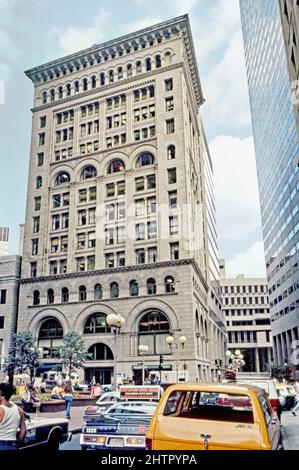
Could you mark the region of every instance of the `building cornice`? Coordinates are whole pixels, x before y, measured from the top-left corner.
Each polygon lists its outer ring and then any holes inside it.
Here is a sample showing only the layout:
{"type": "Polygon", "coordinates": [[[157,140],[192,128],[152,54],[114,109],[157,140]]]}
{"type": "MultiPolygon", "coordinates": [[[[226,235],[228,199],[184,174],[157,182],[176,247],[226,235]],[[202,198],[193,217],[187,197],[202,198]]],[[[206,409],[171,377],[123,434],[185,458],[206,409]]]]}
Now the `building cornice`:
{"type": "Polygon", "coordinates": [[[32,81],[35,85],[39,85],[43,83],[76,73],[81,70],[85,70],[98,64],[106,63],[119,57],[141,50],[145,50],[155,45],[155,40],[166,40],[181,36],[183,41],[184,48],[190,74],[193,84],[198,107],[204,102],[197,64],[192,35],[188,15],[184,15],[115,39],[86,49],[28,70],[25,73],[32,81]]]}
{"type": "Polygon", "coordinates": [[[162,268],[173,268],[181,266],[186,266],[191,265],[196,272],[200,279],[202,284],[206,291],[208,291],[208,286],[195,260],[193,259],[185,259],[183,260],[171,261],[139,265],[127,266],[119,268],[112,268],[99,270],[78,272],[52,276],[45,276],[33,278],[26,278],[20,279],[20,284],[34,284],[42,282],[56,281],[63,280],[82,278],[87,277],[93,277],[107,275],[111,275],[121,273],[127,273],[135,271],[139,271],[156,270],[162,268]]]}

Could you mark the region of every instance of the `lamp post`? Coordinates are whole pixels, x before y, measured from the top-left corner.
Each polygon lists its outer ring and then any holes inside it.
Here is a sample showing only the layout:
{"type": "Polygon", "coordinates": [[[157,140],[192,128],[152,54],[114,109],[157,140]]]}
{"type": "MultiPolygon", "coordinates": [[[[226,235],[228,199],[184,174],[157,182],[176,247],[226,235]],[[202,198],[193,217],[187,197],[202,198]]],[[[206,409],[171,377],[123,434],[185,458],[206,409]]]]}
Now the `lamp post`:
{"type": "Polygon", "coordinates": [[[230,368],[237,372],[246,364],[244,360],[244,357],[240,350],[237,349],[233,354],[230,350],[226,351],[226,356],[228,359],[230,368]]]}
{"type": "Polygon", "coordinates": [[[149,349],[150,348],[146,345],[139,345],[138,350],[142,357],[142,385],[144,385],[144,378],[145,373],[144,368],[144,357],[148,351],[149,349]]]}
{"type": "MultiPolygon", "coordinates": [[[[177,384],[179,380],[178,373],[179,375],[179,363],[178,352],[179,346],[180,344],[183,350],[185,345],[187,341],[187,338],[184,336],[179,337],[178,342],[176,342],[173,336],[170,336],[166,338],[166,342],[169,346],[172,353],[172,349],[174,345],[175,349],[175,353],[176,371],[176,380],[177,384]]],[[[184,373],[185,375],[185,370],[184,373]]]]}
{"type": "Polygon", "coordinates": [[[124,326],[125,322],[124,318],[120,315],[113,314],[109,314],[106,320],[107,324],[111,329],[114,335],[114,363],[113,384],[113,390],[117,391],[117,338],[120,333],[121,328],[124,326]]]}

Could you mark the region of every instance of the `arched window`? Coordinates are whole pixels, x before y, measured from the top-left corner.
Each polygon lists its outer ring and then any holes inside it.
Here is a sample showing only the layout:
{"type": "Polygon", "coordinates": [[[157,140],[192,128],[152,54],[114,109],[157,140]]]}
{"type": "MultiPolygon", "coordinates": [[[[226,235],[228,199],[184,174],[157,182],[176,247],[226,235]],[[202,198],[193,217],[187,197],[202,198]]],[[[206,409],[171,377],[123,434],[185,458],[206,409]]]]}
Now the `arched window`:
{"type": "Polygon", "coordinates": [[[173,145],[171,145],[169,146],[168,147],[167,153],[168,159],[169,160],[175,159],[176,153],[175,146],[173,145]]]}
{"type": "Polygon", "coordinates": [[[143,315],[140,320],[138,330],[138,341],[139,345],[147,345],[149,348],[147,355],[164,354],[169,354],[170,352],[168,344],[166,343],[166,339],[170,333],[170,325],[168,320],[166,316],[161,312],[157,310],[150,310],[143,315]]]}
{"type": "Polygon", "coordinates": [[[112,332],[106,321],[107,315],[103,313],[94,313],[87,319],[85,324],[84,327],[84,334],[93,334],[108,333],[112,332]]]}
{"type": "Polygon", "coordinates": [[[108,73],[109,79],[109,83],[113,83],[114,81],[114,71],[112,70],[111,69],[108,73]]]}
{"type": "Polygon", "coordinates": [[[47,103],[47,92],[46,91],[42,93],[42,103],[45,104],[47,103]]]}
{"type": "Polygon", "coordinates": [[[167,293],[171,293],[175,292],[175,282],[173,277],[171,276],[167,276],[165,279],[165,292],[167,293]]]}
{"type": "Polygon", "coordinates": [[[155,60],[156,68],[160,68],[161,66],[161,57],[160,55],[156,55],[155,60]]]}
{"type": "Polygon", "coordinates": [[[39,305],[40,303],[40,292],[37,290],[36,289],[33,293],[33,305],[39,305]]]}
{"type": "Polygon", "coordinates": [[[66,172],[62,172],[58,174],[55,180],[55,186],[58,186],[69,183],[70,181],[70,177],[68,173],[66,172]]]}
{"type": "Polygon", "coordinates": [[[121,172],[125,170],[125,166],[124,162],[120,159],[115,159],[109,164],[108,169],[108,174],[116,173],[117,172],[121,172]]]}
{"type": "Polygon", "coordinates": [[[148,152],[144,152],[138,157],[136,166],[139,167],[150,165],[154,164],[155,160],[154,156],[150,153],[148,152]]]}
{"type": "Polygon", "coordinates": [[[97,361],[108,360],[113,360],[114,357],[112,352],[110,348],[106,345],[101,343],[99,343],[90,347],[88,351],[92,356],[93,357],[89,360],[97,361]]]}
{"type": "Polygon", "coordinates": [[[133,71],[132,66],[132,64],[128,64],[127,67],[127,77],[131,77],[132,75],[132,69],[133,71]]]}
{"type": "Polygon", "coordinates": [[[40,189],[42,186],[42,177],[40,176],[39,175],[36,179],[36,189],[40,189]]]}
{"type": "Polygon", "coordinates": [[[118,283],[114,282],[110,284],[110,298],[118,298],[119,296],[119,287],[118,283]]]}
{"type": "Polygon", "coordinates": [[[51,102],[54,102],[55,100],[55,91],[53,88],[50,92],[50,98],[51,102]]]}
{"type": "Polygon", "coordinates": [[[68,288],[64,287],[63,289],[62,287],[61,294],[61,302],[64,303],[68,303],[69,299],[69,292],[68,288]]]}
{"type": "Polygon", "coordinates": [[[145,62],[146,62],[146,71],[150,71],[152,68],[151,59],[149,58],[147,58],[145,62]]]}
{"type": "Polygon", "coordinates": [[[42,349],[42,356],[45,360],[45,358],[60,358],[60,347],[63,343],[63,329],[60,323],[57,319],[53,318],[48,318],[43,321],[39,330],[38,339],[38,347],[42,349]]]}
{"type": "Polygon", "coordinates": [[[169,51],[165,53],[165,61],[167,65],[170,65],[172,61],[171,58],[171,54],[169,51]]]}
{"type": "Polygon", "coordinates": [[[94,178],[97,176],[97,172],[96,168],[90,165],[87,165],[82,171],[80,176],[80,180],[82,181],[88,179],[94,178]]]}
{"type": "Polygon", "coordinates": [[[88,81],[85,77],[85,79],[83,79],[83,91],[87,91],[88,89],[88,81]]]}
{"type": "Polygon", "coordinates": [[[94,288],[94,299],[97,300],[101,300],[102,298],[103,293],[102,292],[102,285],[100,284],[96,284],[94,288]]]}
{"type": "Polygon", "coordinates": [[[101,73],[100,76],[100,85],[103,86],[105,85],[105,73],[101,73]]]}
{"type": "Polygon", "coordinates": [[[47,304],[54,304],[55,297],[54,296],[54,290],[52,289],[48,289],[47,294],[47,304]]]}
{"type": "Polygon", "coordinates": [[[136,73],[141,73],[142,71],[142,65],[141,61],[137,61],[136,64],[136,73]]]}
{"type": "Polygon", "coordinates": [[[96,76],[92,76],[91,79],[91,84],[92,88],[96,88],[97,82],[96,76]]]}
{"type": "Polygon", "coordinates": [[[155,279],[151,278],[147,280],[147,293],[148,295],[152,295],[156,294],[157,289],[156,288],[156,283],[155,279]]]}
{"type": "Polygon", "coordinates": [[[71,84],[67,84],[66,87],[66,94],[67,96],[71,96],[71,84]]]}
{"type": "Polygon", "coordinates": [[[78,94],[80,90],[80,86],[79,81],[75,81],[74,86],[74,90],[76,94],[78,94]]]}
{"type": "Polygon", "coordinates": [[[85,286],[80,286],[79,289],[79,301],[86,301],[87,297],[87,291],[85,286]]]}
{"type": "Polygon", "coordinates": [[[129,292],[130,296],[138,296],[139,294],[139,285],[137,281],[135,280],[131,280],[129,286],[129,292]]]}
{"type": "Polygon", "coordinates": [[[119,81],[121,79],[123,79],[123,69],[124,68],[120,67],[118,69],[118,77],[119,81]]]}
{"type": "Polygon", "coordinates": [[[60,86],[58,88],[58,98],[61,99],[63,98],[63,88],[64,87],[60,86]]]}

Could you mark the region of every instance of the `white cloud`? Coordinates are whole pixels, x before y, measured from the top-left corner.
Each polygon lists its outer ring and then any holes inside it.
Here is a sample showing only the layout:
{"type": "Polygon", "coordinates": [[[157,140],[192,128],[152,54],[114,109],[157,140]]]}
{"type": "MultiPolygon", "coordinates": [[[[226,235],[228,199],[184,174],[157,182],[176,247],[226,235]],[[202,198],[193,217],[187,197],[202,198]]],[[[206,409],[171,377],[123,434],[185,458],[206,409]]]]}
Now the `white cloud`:
{"type": "Polygon", "coordinates": [[[103,41],[105,37],[105,33],[109,27],[110,23],[110,13],[104,8],[100,7],[99,11],[95,16],[93,21],[90,27],[79,27],[69,26],[66,30],[60,31],[54,29],[50,32],[50,36],[58,34],[60,45],[64,54],[70,54],[89,47],[96,43],[103,41]]]}
{"type": "Polygon", "coordinates": [[[265,257],[264,252],[264,248],[263,243],[260,241],[254,244],[247,252],[243,253],[237,254],[233,259],[226,261],[226,275],[229,277],[234,277],[239,274],[243,274],[247,277],[266,277],[265,257]]]}
{"type": "Polygon", "coordinates": [[[254,146],[252,137],[241,139],[237,137],[227,136],[219,136],[209,143],[209,147],[214,165],[214,181],[217,216],[218,233],[222,240],[231,242],[240,240],[244,240],[252,234],[259,228],[261,223],[260,216],[254,146]]]}
{"type": "Polygon", "coordinates": [[[206,76],[203,77],[203,81],[204,95],[207,102],[205,112],[211,122],[215,125],[222,125],[228,121],[232,129],[236,129],[242,126],[250,126],[251,120],[248,92],[246,71],[241,31],[233,35],[225,52],[220,62],[210,68],[206,76]]]}

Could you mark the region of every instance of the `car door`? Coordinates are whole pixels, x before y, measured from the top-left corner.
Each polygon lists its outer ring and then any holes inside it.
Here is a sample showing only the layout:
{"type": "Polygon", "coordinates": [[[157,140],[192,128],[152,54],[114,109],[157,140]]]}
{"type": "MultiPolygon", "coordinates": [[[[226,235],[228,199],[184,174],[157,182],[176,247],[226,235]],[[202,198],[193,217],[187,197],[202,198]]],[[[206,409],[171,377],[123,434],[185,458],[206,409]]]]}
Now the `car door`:
{"type": "Polygon", "coordinates": [[[272,450],[277,450],[279,446],[281,438],[281,429],[279,420],[277,414],[273,410],[269,401],[269,399],[266,393],[262,393],[259,397],[259,400],[261,407],[265,424],[265,428],[267,433],[267,436],[271,446],[272,450]]]}

